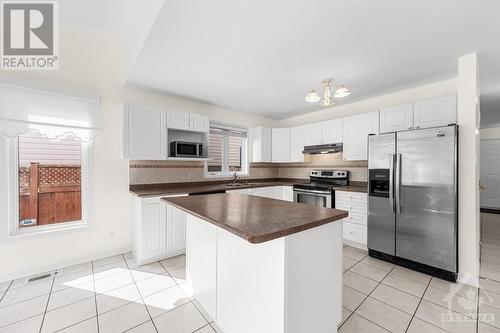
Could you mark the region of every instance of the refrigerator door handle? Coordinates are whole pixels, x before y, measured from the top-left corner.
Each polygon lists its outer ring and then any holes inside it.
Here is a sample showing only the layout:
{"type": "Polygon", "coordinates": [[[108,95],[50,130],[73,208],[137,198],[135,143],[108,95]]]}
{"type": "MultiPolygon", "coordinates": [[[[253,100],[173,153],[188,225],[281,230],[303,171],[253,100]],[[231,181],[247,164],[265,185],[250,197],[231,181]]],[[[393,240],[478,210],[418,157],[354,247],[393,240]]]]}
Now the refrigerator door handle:
{"type": "Polygon", "coordinates": [[[389,200],[390,208],[391,212],[395,213],[394,196],[394,171],[396,155],[392,153],[390,161],[389,178],[389,200]]]}
{"type": "Polygon", "coordinates": [[[401,154],[396,154],[396,163],[395,188],[395,192],[396,212],[397,214],[401,214],[401,154]]]}

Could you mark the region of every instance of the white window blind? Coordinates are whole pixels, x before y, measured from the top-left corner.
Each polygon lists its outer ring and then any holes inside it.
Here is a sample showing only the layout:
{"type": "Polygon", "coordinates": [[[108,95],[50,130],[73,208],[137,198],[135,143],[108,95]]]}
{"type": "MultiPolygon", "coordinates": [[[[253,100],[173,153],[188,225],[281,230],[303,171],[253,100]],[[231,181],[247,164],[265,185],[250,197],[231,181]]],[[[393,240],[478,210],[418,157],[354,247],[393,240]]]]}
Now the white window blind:
{"type": "Polygon", "coordinates": [[[246,172],[247,168],[246,164],[247,160],[246,152],[247,134],[247,129],[218,123],[211,123],[208,144],[208,153],[207,172],[213,174],[226,174],[236,172],[246,172]]]}

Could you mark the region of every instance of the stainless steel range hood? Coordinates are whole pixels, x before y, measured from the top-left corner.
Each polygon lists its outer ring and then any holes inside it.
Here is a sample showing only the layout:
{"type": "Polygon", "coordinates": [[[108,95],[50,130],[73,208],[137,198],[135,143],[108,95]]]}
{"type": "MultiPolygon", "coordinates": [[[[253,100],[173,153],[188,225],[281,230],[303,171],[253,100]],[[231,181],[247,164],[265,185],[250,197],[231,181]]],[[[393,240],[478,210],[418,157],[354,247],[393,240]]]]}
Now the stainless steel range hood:
{"type": "Polygon", "coordinates": [[[332,144],[325,144],[317,145],[305,146],[303,152],[305,154],[327,154],[341,152],[343,151],[343,143],[336,143],[332,144]]]}

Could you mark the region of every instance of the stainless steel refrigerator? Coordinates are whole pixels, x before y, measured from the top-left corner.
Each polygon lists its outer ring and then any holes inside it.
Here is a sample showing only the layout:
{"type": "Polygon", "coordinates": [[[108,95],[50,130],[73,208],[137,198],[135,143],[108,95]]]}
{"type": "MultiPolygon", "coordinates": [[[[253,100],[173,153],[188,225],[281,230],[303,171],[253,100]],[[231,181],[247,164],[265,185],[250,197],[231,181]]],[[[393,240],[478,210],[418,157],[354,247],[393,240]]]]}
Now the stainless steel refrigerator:
{"type": "Polygon", "coordinates": [[[457,209],[457,143],[458,127],[451,126],[369,136],[369,158],[368,163],[369,175],[368,218],[368,247],[370,255],[393,261],[418,270],[452,280],[456,280],[458,270],[457,251],[458,214],[457,209]]]}

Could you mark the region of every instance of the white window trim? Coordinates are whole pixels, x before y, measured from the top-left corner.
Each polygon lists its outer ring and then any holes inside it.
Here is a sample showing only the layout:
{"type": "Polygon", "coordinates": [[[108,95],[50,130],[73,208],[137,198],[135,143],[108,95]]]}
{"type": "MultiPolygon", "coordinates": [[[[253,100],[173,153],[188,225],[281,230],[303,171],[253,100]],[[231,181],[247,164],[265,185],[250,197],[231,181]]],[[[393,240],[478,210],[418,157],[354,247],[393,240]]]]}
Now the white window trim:
{"type": "MultiPolygon", "coordinates": [[[[204,166],[204,178],[219,178],[232,177],[236,173],[233,171],[225,170],[223,169],[228,166],[229,162],[228,161],[227,150],[228,152],[229,138],[225,134],[223,142],[222,158],[223,162],[222,164],[223,170],[220,172],[208,172],[208,161],[205,161],[204,166]]],[[[244,151],[242,155],[243,159],[242,163],[243,171],[236,172],[239,177],[248,177],[250,174],[250,151],[249,147],[250,143],[249,138],[249,132],[247,128],[245,128],[247,135],[245,139],[244,151]]],[[[208,149],[208,142],[207,144],[207,151],[208,149]]]]}
{"type": "Polygon", "coordinates": [[[7,215],[8,221],[7,236],[13,238],[51,234],[89,228],[88,220],[89,208],[89,178],[91,178],[90,169],[90,162],[92,150],[92,143],[86,143],[82,142],[81,147],[81,199],[82,219],[77,221],[73,221],[43,226],[34,226],[26,228],[19,228],[19,191],[18,187],[19,183],[18,170],[18,138],[8,138],[4,137],[7,155],[4,167],[6,177],[4,182],[7,186],[5,188],[7,192],[6,194],[7,215]]]}

